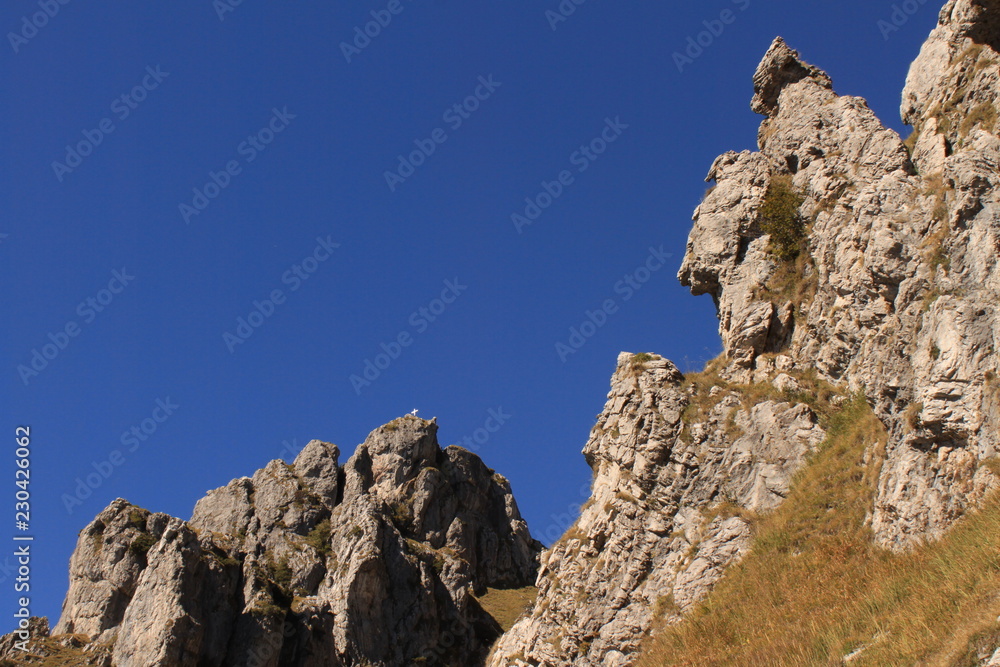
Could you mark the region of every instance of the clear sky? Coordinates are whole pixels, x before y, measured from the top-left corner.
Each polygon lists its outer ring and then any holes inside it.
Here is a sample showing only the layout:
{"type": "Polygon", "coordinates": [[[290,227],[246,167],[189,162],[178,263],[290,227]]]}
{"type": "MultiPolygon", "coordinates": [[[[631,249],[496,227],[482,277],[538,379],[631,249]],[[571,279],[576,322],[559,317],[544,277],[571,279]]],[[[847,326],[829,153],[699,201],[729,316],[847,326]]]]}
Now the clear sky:
{"type": "Polygon", "coordinates": [[[758,119],[749,109],[754,68],[776,34],[832,75],[838,93],[862,95],[887,123],[902,132],[897,109],[908,66],[935,22],[937,5],[912,2],[889,33],[893,3],[853,0],[831,3],[748,0],[620,3],[572,0],[530,2],[373,1],[346,3],[185,0],[107,5],[67,0],[15,0],[0,10],[3,123],[1,236],[4,424],[9,446],[0,470],[0,584],[4,630],[14,622],[13,534],[32,535],[31,611],[56,619],[67,585],[67,565],[78,531],[115,497],[188,519],[197,498],[317,438],[340,444],[345,460],[372,429],[413,409],[439,420],[442,445],[470,440],[488,464],[509,478],[533,533],[548,543],[572,522],[572,508],[585,501],[590,475],[581,453],[620,351],[660,353],[691,371],[721,351],[712,301],[689,296],[675,278],[708,166],[724,150],[754,149],[758,119]],[[15,428],[31,426],[30,530],[15,529],[15,428]]]}

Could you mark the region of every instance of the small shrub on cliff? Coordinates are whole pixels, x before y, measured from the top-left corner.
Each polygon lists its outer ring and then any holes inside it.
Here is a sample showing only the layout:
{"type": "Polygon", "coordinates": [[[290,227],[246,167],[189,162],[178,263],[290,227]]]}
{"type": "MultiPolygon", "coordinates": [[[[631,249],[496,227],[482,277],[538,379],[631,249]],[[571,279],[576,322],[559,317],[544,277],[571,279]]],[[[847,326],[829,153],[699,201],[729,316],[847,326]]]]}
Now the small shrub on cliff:
{"type": "Polygon", "coordinates": [[[137,509],[132,509],[129,513],[129,524],[138,530],[142,531],[146,531],[146,519],[142,512],[137,509]]]}
{"type": "Polygon", "coordinates": [[[305,538],[306,542],[321,554],[328,555],[332,552],[331,539],[331,523],[329,519],[326,519],[315,526],[305,538]]]}
{"type": "Polygon", "coordinates": [[[793,261],[800,253],[802,241],[805,237],[805,223],[798,210],[806,199],[794,188],[790,176],[777,176],[772,178],[759,211],[759,224],[762,231],[770,236],[770,251],[781,261],[793,261]]]}
{"type": "Polygon", "coordinates": [[[290,590],[294,574],[291,568],[287,557],[283,557],[276,563],[272,565],[271,572],[272,576],[275,583],[284,590],[290,590]]]}
{"type": "Polygon", "coordinates": [[[405,533],[412,532],[414,518],[412,509],[406,501],[396,501],[389,504],[392,521],[397,528],[405,533]]]}
{"type": "Polygon", "coordinates": [[[918,430],[921,428],[922,424],[920,416],[924,407],[922,403],[911,403],[904,411],[903,415],[905,425],[909,432],[913,432],[918,430]]]}
{"type": "Polygon", "coordinates": [[[155,545],[157,540],[151,535],[146,532],[137,536],[129,545],[129,550],[140,562],[145,563],[147,555],[150,549],[155,545]]]}
{"type": "Polygon", "coordinates": [[[640,353],[634,355],[631,360],[631,369],[634,375],[640,375],[644,369],[647,362],[652,361],[656,358],[655,356],[647,353],[640,353]]]}

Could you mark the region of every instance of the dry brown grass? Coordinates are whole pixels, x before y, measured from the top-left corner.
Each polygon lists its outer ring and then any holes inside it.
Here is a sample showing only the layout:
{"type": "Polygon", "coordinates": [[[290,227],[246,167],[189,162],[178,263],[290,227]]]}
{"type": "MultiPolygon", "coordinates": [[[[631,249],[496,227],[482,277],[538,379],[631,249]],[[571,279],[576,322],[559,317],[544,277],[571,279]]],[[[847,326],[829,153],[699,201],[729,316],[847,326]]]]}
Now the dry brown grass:
{"type": "Polygon", "coordinates": [[[807,248],[803,247],[794,260],[778,264],[775,271],[764,286],[757,292],[757,296],[770,301],[779,307],[790,302],[795,306],[797,312],[801,313],[813,300],[818,290],[818,273],[813,259],[807,248]]]}
{"type": "Polygon", "coordinates": [[[997,120],[997,111],[994,105],[988,102],[984,102],[971,109],[962,122],[959,128],[960,137],[964,138],[977,126],[990,133],[994,133],[997,120]]]}
{"type": "Polygon", "coordinates": [[[918,402],[914,402],[909,404],[903,412],[903,419],[905,427],[908,432],[911,432],[919,430],[921,426],[920,416],[924,407],[922,403],[918,402]]]}
{"type": "Polygon", "coordinates": [[[730,384],[722,378],[721,373],[728,363],[728,358],[724,353],[715,359],[707,363],[704,370],[698,373],[686,374],[683,387],[688,397],[688,403],[682,414],[684,426],[681,436],[684,440],[690,442],[691,438],[689,428],[691,424],[701,422],[706,420],[710,411],[722,398],[726,394],[719,394],[714,397],[710,395],[711,388],[717,386],[725,390],[730,384]]]}
{"type": "MultiPolygon", "coordinates": [[[[769,400],[807,404],[816,412],[822,424],[833,410],[832,400],[843,392],[820,379],[814,370],[802,372],[793,371],[788,374],[797,380],[802,389],[794,392],[780,391],[769,383],[742,384],[732,383],[724,379],[721,374],[729,362],[728,357],[724,354],[706,364],[705,370],[699,373],[685,375],[684,388],[688,396],[688,404],[682,414],[684,426],[681,437],[689,443],[691,438],[689,427],[693,424],[707,421],[711,410],[728,395],[734,393],[739,396],[742,409],[747,410],[758,404],[769,400]],[[719,387],[722,391],[711,396],[712,387],[719,387]]],[[[731,415],[725,425],[733,440],[740,435],[731,415]]]]}
{"type": "MultiPolygon", "coordinates": [[[[938,172],[925,179],[923,196],[933,196],[932,216],[935,221],[942,222],[946,220],[948,212],[948,196],[954,189],[953,183],[945,181],[942,173],[938,172]]],[[[950,232],[946,224],[943,231],[939,228],[928,241],[932,243],[935,241],[940,242],[946,238],[950,232]]]]}
{"type": "Polygon", "coordinates": [[[89,638],[84,635],[57,635],[51,637],[39,639],[33,639],[30,644],[30,650],[16,661],[10,660],[0,660],[0,667],[6,667],[10,665],[28,665],[36,667],[82,667],[95,664],[87,658],[91,657],[81,648],[88,643],[89,638]],[[74,640],[66,643],[72,645],[64,645],[63,640],[74,640]]]}
{"type": "Polygon", "coordinates": [[[539,591],[533,586],[516,589],[487,589],[486,594],[478,598],[479,602],[483,609],[493,617],[505,632],[510,629],[519,617],[527,610],[533,606],[539,591]]]}
{"type": "Polygon", "coordinates": [[[764,667],[842,665],[844,656],[864,646],[864,650],[851,665],[953,667],[978,664],[967,660],[1000,629],[996,619],[1000,609],[1000,498],[991,498],[982,511],[966,517],[941,541],[906,555],[894,555],[875,547],[865,516],[872,506],[886,436],[883,427],[862,399],[855,399],[831,418],[828,439],[808,467],[798,477],[783,507],[757,521],[753,550],[743,562],[733,567],[712,594],[683,622],[664,631],[651,641],[639,664],[645,667],[666,665],[764,667]]]}

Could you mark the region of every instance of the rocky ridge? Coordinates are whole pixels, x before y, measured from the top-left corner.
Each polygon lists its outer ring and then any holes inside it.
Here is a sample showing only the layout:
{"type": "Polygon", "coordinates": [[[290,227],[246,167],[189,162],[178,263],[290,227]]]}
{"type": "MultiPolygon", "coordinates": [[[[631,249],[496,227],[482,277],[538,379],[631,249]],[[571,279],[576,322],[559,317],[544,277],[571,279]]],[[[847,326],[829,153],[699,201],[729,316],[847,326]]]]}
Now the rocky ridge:
{"type": "Polygon", "coordinates": [[[531,538],[506,481],[473,454],[458,447],[439,448],[436,422],[406,416],[374,431],[342,467],[337,446],[312,440],[290,465],[276,460],[249,478],[240,478],[200,499],[189,522],[141,509],[117,499],[82,531],[70,566],[70,588],[55,635],[81,637],[94,647],[102,647],[116,667],[242,666],[431,665],[467,666],[479,662],[502,630],[476,599],[488,589],[527,586],[534,580],[541,545],[531,538]]]}
{"type": "MultiPolygon", "coordinates": [[[[544,556],[538,580],[539,596],[536,606],[501,639],[487,663],[492,666],[521,665],[576,665],[620,667],[631,663],[652,623],[675,620],[705,596],[727,567],[746,552],[752,539],[748,515],[774,509],[786,495],[792,476],[825,437],[813,408],[799,400],[800,382],[786,374],[777,386],[724,390],[713,384],[710,375],[697,381],[684,377],[672,363],[655,355],[621,354],[606,404],[583,452],[594,473],[593,491],[576,524],[544,556]]],[[[831,400],[838,400],[836,393],[816,387],[831,400]]]]}
{"type": "MultiPolygon", "coordinates": [[[[685,376],[669,361],[651,354],[620,355],[608,399],[583,452],[594,473],[592,494],[575,525],[540,559],[537,603],[496,643],[486,662],[491,667],[633,665],[644,639],[659,625],[679,621],[750,548],[752,517],[780,506],[794,477],[825,438],[824,416],[852,395],[863,395],[890,434],[887,448],[871,447],[866,458],[882,472],[869,520],[877,544],[900,553],[939,536],[998,486],[1000,395],[997,362],[1000,229],[997,93],[1000,88],[1000,0],[949,0],[907,78],[900,113],[915,132],[907,141],[883,125],[861,98],[836,95],[832,79],[777,38],[755,72],[752,109],[763,116],[756,152],[728,153],[715,160],[707,178],[716,185],[697,209],[679,279],[696,294],[710,294],[717,306],[725,354],[702,373],[685,376]],[[761,214],[781,188],[796,202],[796,251],[782,258],[761,214]]],[[[205,497],[188,523],[116,501],[82,532],[71,568],[71,588],[57,632],[63,645],[87,651],[92,665],[477,665],[500,631],[474,597],[487,587],[523,586],[535,577],[539,547],[529,536],[505,481],[464,450],[437,447],[434,423],[406,418],[377,430],[343,467],[336,447],[313,441],[291,466],[276,462],[205,497]]],[[[983,654],[983,666],[1000,660],[998,646],[983,654]]]]}
{"type": "Polygon", "coordinates": [[[873,517],[878,542],[899,551],[939,535],[969,507],[977,505],[996,478],[980,463],[999,454],[996,345],[1000,326],[996,305],[1000,276],[995,257],[1000,244],[1000,212],[996,194],[1000,141],[993,133],[1000,66],[995,43],[975,41],[996,33],[997,4],[955,0],[943,8],[940,22],[911,68],[904,94],[903,119],[915,127],[912,153],[896,133],[885,128],[860,98],[836,96],[826,75],[806,65],[780,40],[775,42],[756,73],[753,109],[766,115],[759,136],[761,153],[730,153],[718,158],[708,176],[718,184],[698,210],[679,278],[697,294],[711,294],[718,307],[725,350],[733,361],[727,376],[761,382],[776,372],[769,354],[778,351],[830,381],[864,393],[892,435],[873,517]],[[812,294],[794,299],[783,293],[782,265],[774,261],[756,216],[774,178],[787,177],[804,199],[799,213],[810,221],[800,280],[810,282],[812,294]]]}
{"type": "Polygon", "coordinates": [[[710,294],[717,306],[725,354],[700,376],[685,378],[667,361],[648,355],[620,356],[608,402],[583,452],[595,473],[593,493],[573,528],[542,558],[537,605],[500,640],[487,663],[492,667],[631,665],[655,624],[676,622],[750,546],[745,512],[767,511],[781,502],[790,479],[824,435],[806,397],[823,391],[834,406],[848,394],[862,393],[890,434],[885,452],[873,444],[867,458],[881,467],[877,496],[869,518],[877,544],[901,552],[939,536],[998,485],[1000,402],[997,361],[1000,228],[1000,143],[996,113],[1000,78],[1000,4],[995,0],[951,0],[941,11],[939,22],[909,72],[901,113],[915,134],[906,142],[880,122],[862,98],[836,95],[830,76],[802,60],[782,39],[776,39],[755,72],[752,109],[765,117],[758,136],[759,152],[726,153],[712,164],[707,180],[716,184],[697,209],[679,279],[696,294],[710,294]],[[794,201],[798,245],[783,259],[763,227],[762,210],[782,187],[794,201]]]}

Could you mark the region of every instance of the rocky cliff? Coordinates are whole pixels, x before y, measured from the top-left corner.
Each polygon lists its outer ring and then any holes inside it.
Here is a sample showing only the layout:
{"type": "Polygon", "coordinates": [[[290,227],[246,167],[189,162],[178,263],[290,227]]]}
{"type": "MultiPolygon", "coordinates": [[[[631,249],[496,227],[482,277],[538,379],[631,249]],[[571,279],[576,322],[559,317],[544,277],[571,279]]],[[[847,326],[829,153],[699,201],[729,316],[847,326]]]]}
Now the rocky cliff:
{"type": "Polygon", "coordinates": [[[780,505],[793,475],[824,436],[815,410],[828,414],[852,394],[861,393],[890,433],[887,447],[872,441],[866,459],[881,469],[875,501],[868,512],[875,542],[900,553],[939,536],[998,485],[1000,409],[998,371],[1000,252],[1000,147],[997,106],[1000,78],[1000,1],[951,0],[909,73],[901,113],[915,133],[907,142],[884,126],[861,98],[836,95],[830,76],[806,62],[779,38],[771,46],[754,75],[752,109],[763,116],[756,152],[728,153],[715,160],[706,179],[715,184],[697,209],[679,279],[697,295],[710,294],[717,307],[725,353],[702,374],[684,378],[670,362],[650,355],[620,356],[608,401],[583,452],[595,473],[593,494],[573,528],[543,557],[536,606],[499,641],[488,663],[492,667],[535,665],[623,666],[634,664],[642,642],[657,625],[678,621],[751,546],[748,516],[780,505]]]}
{"type": "Polygon", "coordinates": [[[797,381],[785,374],[785,390],[770,386],[762,391],[723,390],[711,381],[712,376],[686,379],[670,361],[650,355],[620,355],[608,401],[583,452],[594,472],[593,493],[575,526],[543,557],[537,606],[504,636],[491,657],[489,665],[603,665],[615,667],[630,664],[655,617],[677,617],[702,598],[729,565],[747,550],[752,536],[744,513],[771,510],[786,495],[791,476],[824,437],[812,408],[796,399],[797,381]]]}
{"type": "Polygon", "coordinates": [[[801,367],[814,369],[825,379],[864,393],[893,435],[873,516],[878,541],[897,550],[940,535],[966,508],[979,502],[993,478],[979,463],[999,453],[995,346],[1000,332],[996,298],[1000,284],[1000,211],[997,192],[1000,139],[994,134],[1000,60],[996,51],[1000,5],[969,0],[947,3],[937,27],[911,69],[904,94],[903,119],[915,129],[912,152],[896,134],[882,125],[861,99],[835,95],[828,75],[802,62],[781,40],[775,42],[756,73],[753,109],[766,116],[758,136],[762,152],[721,155],[708,175],[718,185],[698,210],[679,278],[697,294],[710,294],[718,305],[721,335],[732,364],[726,376],[760,382],[775,372],[769,353],[780,351],[801,367]],[[798,212],[808,221],[802,258],[793,269],[775,261],[757,215],[775,178],[787,178],[803,199],[798,212]],[[799,291],[789,295],[788,282],[799,282],[799,291]]]}
{"type": "MultiPolygon", "coordinates": [[[[621,354],[606,402],[583,452],[594,474],[592,495],[574,526],[540,558],[505,481],[464,449],[438,447],[435,423],[407,417],[375,431],[343,466],[335,446],[312,441],[291,466],[278,462],[207,495],[186,522],[116,501],[82,532],[71,565],[71,586],[54,639],[36,644],[39,652],[73,651],[80,665],[345,665],[488,665],[492,667],[631,667],[651,632],[682,620],[753,546],[755,520],[782,506],[796,477],[826,440],[831,419],[846,405],[861,405],[880,422],[879,436],[862,441],[864,474],[878,480],[864,513],[871,540],[887,554],[904,554],[943,536],[1000,485],[1000,386],[998,362],[1000,283],[1000,143],[997,104],[1000,87],[1000,0],[950,0],[911,70],[903,93],[902,118],[915,132],[907,141],[883,125],[862,99],[837,95],[831,78],[777,38],[753,75],[752,109],[763,116],[756,152],[728,153],[717,158],[707,177],[714,185],[697,209],[679,279],[697,295],[710,295],[717,307],[724,354],[701,373],[684,375],[669,361],[653,354],[621,354]],[[476,598],[488,589],[526,586],[537,576],[538,601],[504,634],[476,598]]],[[[979,664],[1000,664],[999,633],[978,636],[979,664]]]]}
{"type": "Polygon", "coordinates": [[[472,453],[457,447],[439,448],[436,423],[406,416],[374,431],[343,466],[337,446],[311,441],[291,465],[276,460],[250,478],[240,478],[200,499],[189,522],[115,501],[82,531],[70,565],[70,587],[55,635],[76,637],[118,667],[236,666],[443,665],[462,667],[479,663],[502,630],[476,599],[490,588],[523,587],[534,581],[541,545],[531,538],[506,481],[472,453]]]}

